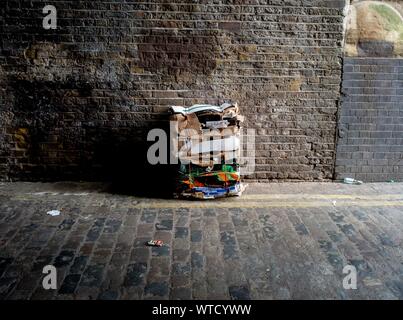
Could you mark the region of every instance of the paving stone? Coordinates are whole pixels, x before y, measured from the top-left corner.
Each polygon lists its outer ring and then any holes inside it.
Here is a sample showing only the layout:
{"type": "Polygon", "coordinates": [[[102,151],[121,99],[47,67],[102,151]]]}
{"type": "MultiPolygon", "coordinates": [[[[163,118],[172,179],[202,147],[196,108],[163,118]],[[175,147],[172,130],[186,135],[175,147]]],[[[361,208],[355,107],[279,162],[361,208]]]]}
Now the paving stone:
{"type": "MultiPolygon", "coordinates": [[[[42,271],[44,267],[51,264],[53,260],[53,256],[52,256],[46,255],[48,256],[38,256],[35,261],[31,270],[31,272],[40,271],[42,271]]],[[[0,274],[1,276],[1,271],[0,274]]]]}
{"type": "Polygon", "coordinates": [[[250,294],[249,289],[245,286],[231,286],[233,287],[229,287],[229,293],[232,300],[250,300],[250,294]]]}
{"type": "Polygon", "coordinates": [[[150,238],[153,236],[154,230],[154,225],[152,224],[139,224],[137,227],[137,234],[143,236],[141,237],[146,237],[150,238]]]}
{"type": "Polygon", "coordinates": [[[84,243],[81,247],[79,251],[80,254],[88,256],[92,253],[94,247],[94,243],[84,243]]]}
{"type": "Polygon", "coordinates": [[[191,300],[192,298],[192,291],[190,288],[186,288],[182,287],[184,288],[173,288],[170,293],[170,299],[173,300],[191,300]]]}
{"type": "Polygon", "coordinates": [[[140,262],[144,262],[145,263],[149,260],[150,256],[150,249],[148,248],[134,248],[131,253],[130,261],[140,262]]]}
{"type": "Polygon", "coordinates": [[[343,234],[333,231],[327,231],[327,233],[332,241],[336,243],[342,241],[343,237],[344,237],[343,234]]]}
{"type": "Polygon", "coordinates": [[[168,231],[156,231],[154,235],[154,239],[163,241],[164,244],[169,244],[171,242],[172,238],[172,233],[168,231]]]}
{"type": "Polygon", "coordinates": [[[169,256],[170,254],[170,247],[166,246],[162,246],[164,247],[152,247],[152,256],[169,256]]]}
{"type": "Polygon", "coordinates": [[[176,221],[175,225],[178,227],[184,227],[188,225],[188,221],[189,221],[187,216],[179,216],[177,220],[176,221]]]}
{"type": "Polygon", "coordinates": [[[72,226],[74,225],[75,221],[76,220],[72,219],[68,218],[70,219],[64,219],[60,225],[58,227],[59,229],[64,230],[71,230],[72,226]]]}
{"type": "Polygon", "coordinates": [[[81,279],[80,286],[93,287],[100,287],[102,280],[105,265],[101,264],[97,264],[93,265],[89,265],[84,272],[81,279]]]}
{"type": "MultiPolygon", "coordinates": [[[[247,208],[185,208],[179,203],[177,209],[135,209],[132,197],[92,193],[85,197],[62,195],[50,195],[37,200],[19,200],[20,197],[30,197],[31,191],[22,194],[15,191],[18,197],[5,197],[0,206],[0,299],[99,299],[103,300],[126,299],[291,299],[401,299],[403,270],[400,243],[403,226],[400,207],[386,206],[374,208],[366,206],[338,207],[331,204],[313,208],[271,207],[247,208]],[[40,285],[43,267],[51,263],[59,267],[60,289],[52,292],[44,290],[40,285]],[[359,286],[355,292],[346,292],[342,287],[343,267],[348,264],[354,265],[358,272],[359,286]],[[64,215],[56,218],[35,214],[58,206],[64,208],[64,215]],[[168,245],[160,248],[146,246],[146,242],[157,238],[164,240],[168,245]],[[25,214],[25,207],[29,207],[30,216],[25,214]]],[[[298,192],[304,194],[303,202],[311,191],[316,194],[323,189],[333,193],[340,188],[352,188],[341,184],[314,184],[309,191],[303,185],[298,192]]],[[[375,190],[378,186],[366,184],[353,189],[378,194],[384,190],[375,190]]],[[[270,188],[281,188],[283,194],[296,194],[292,183],[270,188]]],[[[243,203],[235,199],[219,201],[224,206],[243,203]]],[[[0,195],[12,192],[0,186],[0,195]]],[[[392,186],[395,194],[401,194],[401,188],[392,186]]],[[[141,205],[149,205],[153,202],[139,200],[141,205]]]]}
{"type": "Polygon", "coordinates": [[[191,262],[192,268],[198,269],[202,269],[204,264],[204,259],[202,255],[200,253],[196,252],[192,252],[191,255],[191,262]]]}
{"type": "Polygon", "coordinates": [[[403,298],[403,281],[393,280],[387,282],[387,286],[393,293],[398,299],[402,300],[403,298]]]}
{"type": "Polygon", "coordinates": [[[97,299],[100,300],[117,300],[119,297],[119,293],[117,291],[113,291],[109,290],[110,291],[107,291],[100,293],[97,299]]]}
{"type": "Polygon", "coordinates": [[[156,230],[172,230],[173,226],[173,220],[169,220],[165,219],[167,220],[163,220],[159,223],[156,223],[155,228],[156,226],[156,230]]]}
{"type": "Polygon", "coordinates": [[[73,294],[75,291],[77,287],[81,277],[81,274],[71,274],[67,275],[62,284],[59,290],[59,294],[73,294]]]}
{"type": "Polygon", "coordinates": [[[66,266],[68,266],[72,261],[74,257],[74,251],[62,250],[59,255],[56,257],[54,265],[56,268],[60,268],[66,266]]]}
{"type": "Polygon", "coordinates": [[[231,246],[235,246],[236,244],[235,236],[234,232],[228,231],[224,231],[220,233],[221,237],[221,241],[224,245],[231,246]]]}
{"type": "Polygon", "coordinates": [[[156,218],[156,212],[150,211],[146,209],[145,210],[141,216],[140,221],[143,223],[147,223],[149,224],[154,222],[156,218]]]}
{"type": "Polygon", "coordinates": [[[207,217],[215,217],[216,215],[216,213],[214,209],[207,209],[203,210],[203,215],[207,217]]]}
{"type": "Polygon", "coordinates": [[[349,224],[338,224],[338,225],[342,232],[348,236],[355,236],[356,232],[356,231],[353,225],[349,224]]]}
{"type": "Polygon", "coordinates": [[[105,225],[104,230],[103,232],[108,233],[116,233],[119,229],[122,223],[120,220],[112,219],[114,220],[108,220],[105,225]]]}
{"type": "Polygon", "coordinates": [[[150,265],[150,269],[148,275],[148,281],[156,279],[161,277],[162,276],[166,277],[169,276],[170,271],[171,267],[171,261],[170,257],[166,256],[162,256],[164,257],[153,257],[151,260],[150,265]]]}
{"type": "Polygon", "coordinates": [[[147,242],[151,240],[150,238],[146,237],[138,237],[140,238],[135,238],[134,241],[134,247],[142,247],[144,248],[147,244],[147,242]]]}
{"type": "Polygon", "coordinates": [[[168,293],[168,283],[166,282],[154,282],[146,285],[144,292],[146,296],[148,295],[162,297],[167,295],[168,293]]]}
{"type": "Polygon", "coordinates": [[[384,234],[381,234],[378,236],[380,240],[382,245],[385,246],[389,246],[393,247],[396,246],[394,242],[392,241],[388,235],[384,234]]]}
{"type": "Polygon", "coordinates": [[[177,249],[173,250],[173,261],[185,261],[189,258],[190,254],[190,250],[182,249],[177,249]]]}
{"type": "Polygon", "coordinates": [[[126,276],[124,282],[124,286],[128,287],[129,286],[137,286],[143,283],[144,282],[145,274],[147,270],[147,263],[135,263],[133,264],[129,264],[127,268],[127,271],[126,276]]]}
{"type": "Polygon", "coordinates": [[[191,282],[191,278],[189,276],[183,275],[171,275],[171,284],[172,288],[182,287],[186,286],[190,286],[191,282]]]}
{"type": "Polygon", "coordinates": [[[175,234],[175,238],[180,238],[184,239],[188,237],[189,233],[189,229],[186,227],[176,227],[175,234]]]}
{"type": "Polygon", "coordinates": [[[89,257],[87,256],[79,256],[75,258],[73,263],[70,269],[70,273],[79,274],[83,273],[87,264],[89,257]]]}
{"type": "Polygon", "coordinates": [[[88,232],[86,239],[86,241],[94,242],[95,241],[98,239],[102,231],[102,227],[98,227],[98,226],[96,227],[92,227],[88,232]]]}
{"type": "Polygon", "coordinates": [[[192,230],[191,233],[191,241],[194,242],[201,242],[202,240],[202,231],[200,230],[192,230]]]}
{"type": "Polygon", "coordinates": [[[18,282],[18,278],[14,277],[3,277],[1,278],[0,279],[0,300],[4,300],[12,291],[16,286],[18,282]]]}
{"type": "Polygon", "coordinates": [[[172,264],[172,271],[173,275],[190,275],[191,269],[190,263],[185,263],[177,262],[172,264]]]}
{"type": "Polygon", "coordinates": [[[12,263],[14,259],[12,258],[8,258],[0,257],[0,276],[2,275],[8,266],[12,263]]]}
{"type": "Polygon", "coordinates": [[[369,263],[362,259],[352,259],[348,261],[349,264],[355,266],[357,271],[357,276],[362,279],[363,279],[372,275],[373,270],[369,263]]]}

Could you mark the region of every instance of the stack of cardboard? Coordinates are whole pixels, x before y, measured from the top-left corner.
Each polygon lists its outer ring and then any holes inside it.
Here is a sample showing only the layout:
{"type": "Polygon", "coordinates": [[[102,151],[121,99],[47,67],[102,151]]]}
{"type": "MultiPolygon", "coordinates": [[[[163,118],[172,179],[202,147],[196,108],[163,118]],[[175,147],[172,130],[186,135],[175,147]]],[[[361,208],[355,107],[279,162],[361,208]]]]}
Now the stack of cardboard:
{"type": "Polygon", "coordinates": [[[240,195],[242,191],[239,160],[241,147],[240,131],[243,117],[239,115],[238,105],[226,103],[220,106],[204,105],[195,105],[189,108],[179,107],[171,107],[171,128],[174,132],[173,151],[178,164],[175,195],[177,197],[204,199],[211,199],[230,196],[240,195]]]}

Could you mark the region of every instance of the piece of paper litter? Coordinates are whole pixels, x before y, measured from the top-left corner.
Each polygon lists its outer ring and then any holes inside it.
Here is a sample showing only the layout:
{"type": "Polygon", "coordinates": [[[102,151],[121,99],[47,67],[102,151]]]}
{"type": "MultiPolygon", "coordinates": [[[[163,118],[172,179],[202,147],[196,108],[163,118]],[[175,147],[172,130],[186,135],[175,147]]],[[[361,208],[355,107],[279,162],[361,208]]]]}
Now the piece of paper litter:
{"type": "Polygon", "coordinates": [[[48,211],[47,214],[52,216],[56,216],[60,215],[60,211],[58,210],[50,210],[52,211],[48,211]]]}

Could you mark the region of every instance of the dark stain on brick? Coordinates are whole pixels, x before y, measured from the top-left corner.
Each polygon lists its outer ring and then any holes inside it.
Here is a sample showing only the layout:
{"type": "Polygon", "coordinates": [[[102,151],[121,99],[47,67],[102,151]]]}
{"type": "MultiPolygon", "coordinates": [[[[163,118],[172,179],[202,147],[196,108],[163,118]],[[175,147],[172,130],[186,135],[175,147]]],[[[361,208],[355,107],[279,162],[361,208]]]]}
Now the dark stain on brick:
{"type": "Polygon", "coordinates": [[[155,34],[145,35],[138,44],[139,60],[138,66],[147,71],[164,76],[174,76],[178,82],[184,77],[180,74],[190,71],[195,75],[201,74],[208,75],[216,68],[217,64],[216,60],[219,56],[219,46],[217,38],[214,36],[213,31],[207,30],[204,35],[200,36],[195,35],[190,37],[184,32],[180,31],[176,32],[168,29],[162,34],[155,34]]]}
{"type": "Polygon", "coordinates": [[[221,29],[232,32],[237,32],[241,30],[241,22],[234,21],[228,22],[230,21],[225,21],[223,22],[219,22],[218,24],[218,28],[221,29]]]}

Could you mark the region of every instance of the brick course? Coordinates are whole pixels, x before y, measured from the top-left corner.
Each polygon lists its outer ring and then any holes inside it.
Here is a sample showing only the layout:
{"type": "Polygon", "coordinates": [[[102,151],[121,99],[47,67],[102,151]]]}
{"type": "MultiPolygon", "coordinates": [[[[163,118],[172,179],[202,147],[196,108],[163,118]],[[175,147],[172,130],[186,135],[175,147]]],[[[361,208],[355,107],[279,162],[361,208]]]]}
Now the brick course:
{"type": "Polygon", "coordinates": [[[146,154],[145,136],[150,128],[163,126],[169,105],[191,105],[197,103],[221,103],[227,100],[237,101],[246,117],[246,126],[257,130],[256,172],[246,178],[254,180],[324,180],[333,178],[335,151],[335,137],[341,76],[341,52],[344,0],[198,1],[145,1],[141,2],[115,1],[52,1],[58,10],[58,29],[46,31],[42,27],[42,9],[48,2],[37,0],[28,1],[6,0],[1,4],[0,102],[0,180],[106,179],[114,175],[116,167],[125,167],[123,160],[141,165],[146,159],[129,160],[136,156],[146,154]]]}
{"type": "Polygon", "coordinates": [[[392,180],[399,181],[403,180],[403,59],[385,58],[345,58],[344,62],[343,85],[343,96],[339,116],[339,134],[337,150],[336,171],[336,178],[352,177],[366,181],[385,181],[392,180]]]}

